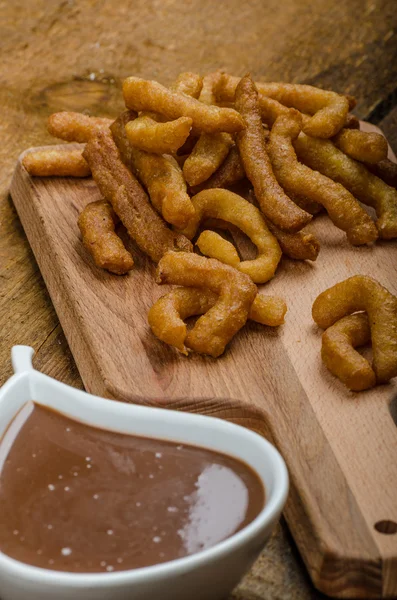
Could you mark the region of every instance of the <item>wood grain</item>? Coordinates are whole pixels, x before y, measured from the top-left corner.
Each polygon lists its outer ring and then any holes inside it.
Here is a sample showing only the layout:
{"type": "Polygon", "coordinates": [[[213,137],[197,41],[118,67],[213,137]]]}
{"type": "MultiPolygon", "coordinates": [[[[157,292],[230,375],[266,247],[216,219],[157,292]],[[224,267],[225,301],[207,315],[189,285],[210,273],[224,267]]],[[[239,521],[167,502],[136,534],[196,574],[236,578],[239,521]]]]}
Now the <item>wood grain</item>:
{"type": "Polygon", "coordinates": [[[14,203],[44,278],[85,386],[89,392],[126,401],[193,411],[225,418],[249,427],[272,439],[280,449],[289,467],[292,487],[285,515],[315,585],[327,594],[339,597],[393,597],[397,592],[397,536],[378,533],[373,526],[380,520],[397,520],[397,460],[397,432],[388,407],[397,386],[393,383],[361,394],[350,393],[322,366],[320,358],[320,333],[311,320],[311,304],[318,293],[333,283],[356,273],[374,275],[392,291],[397,292],[396,264],[397,242],[379,243],[373,248],[355,248],[348,245],[342,232],[333,227],[325,216],[317,218],[313,226],[322,243],[320,257],[314,265],[284,260],[275,279],[264,287],[266,292],[284,295],[289,307],[286,324],[277,331],[251,323],[238,334],[223,357],[217,360],[196,356],[185,358],[153,337],[146,322],[147,309],[166,289],[153,284],[153,265],[132,246],[137,268],[125,277],[117,277],[95,268],[81,243],[76,221],[79,210],[87,203],[100,198],[93,180],[30,178],[19,163],[11,187],[14,203]]]}

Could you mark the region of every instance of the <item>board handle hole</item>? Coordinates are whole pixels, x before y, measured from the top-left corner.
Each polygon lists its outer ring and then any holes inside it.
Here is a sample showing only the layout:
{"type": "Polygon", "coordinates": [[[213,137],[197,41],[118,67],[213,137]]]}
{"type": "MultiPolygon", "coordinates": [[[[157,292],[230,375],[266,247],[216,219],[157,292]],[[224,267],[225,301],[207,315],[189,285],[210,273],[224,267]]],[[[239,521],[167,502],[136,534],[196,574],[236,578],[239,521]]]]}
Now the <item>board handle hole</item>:
{"type": "Polygon", "coordinates": [[[381,520],[377,522],[376,522],[374,526],[375,529],[380,533],[388,535],[396,534],[397,532],[397,523],[391,520],[381,520]]]}

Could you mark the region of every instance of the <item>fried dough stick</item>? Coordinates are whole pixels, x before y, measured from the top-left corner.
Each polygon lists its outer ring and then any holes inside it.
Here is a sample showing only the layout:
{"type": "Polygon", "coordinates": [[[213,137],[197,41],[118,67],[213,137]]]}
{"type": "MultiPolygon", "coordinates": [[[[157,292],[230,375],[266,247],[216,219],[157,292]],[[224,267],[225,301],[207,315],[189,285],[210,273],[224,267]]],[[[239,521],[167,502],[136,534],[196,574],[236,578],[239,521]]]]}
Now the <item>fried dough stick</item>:
{"type": "MultiPolygon", "coordinates": [[[[258,249],[257,259],[239,262],[236,268],[240,271],[249,275],[255,283],[265,283],[274,276],[282,254],[278,242],[268,229],[261,213],[255,206],[240,196],[230,191],[223,189],[202,190],[191,199],[196,212],[183,232],[189,239],[193,238],[197,231],[201,221],[208,218],[220,219],[237,227],[247,235],[258,249]]],[[[221,253],[216,253],[218,259],[221,253]]]]}
{"type": "Polygon", "coordinates": [[[37,150],[25,154],[22,160],[23,165],[30,175],[35,176],[49,176],[72,177],[88,177],[91,173],[90,168],[82,155],[82,151],[77,149],[71,149],[67,148],[63,149],[47,147],[49,149],[37,150]]]}
{"type": "MultiPolygon", "coordinates": [[[[220,166],[228,154],[229,150],[233,144],[233,138],[229,133],[221,132],[216,133],[202,133],[199,138],[190,155],[185,162],[183,168],[183,173],[189,186],[196,186],[207,180],[220,166]]],[[[198,100],[208,105],[212,105],[216,103],[216,91],[220,84],[223,75],[219,71],[205,76],[203,80],[203,86],[198,100]]]]}
{"type": "Polygon", "coordinates": [[[277,240],[283,253],[290,258],[296,260],[309,260],[314,261],[316,260],[320,250],[320,243],[314,235],[303,230],[292,234],[281,231],[268,220],[266,221],[268,228],[277,240]]]}
{"type": "Polygon", "coordinates": [[[112,120],[107,118],[91,117],[81,113],[66,111],[62,112],[54,113],[49,117],[47,126],[49,133],[55,137],[71,142],[76,142],[83,143],[88,141],[93,134],[102,129],[110,127],[112,120]]]}
{"type": "Polygon", "coordinates": [[[292,233],[300,230],[311,220],[312,215],[299,208],[285,193],[275,178],[267,151],[260,112],[258,104],[258,95],[254,83],[248,75],[241,79],[236,89],[235,105],[245,119],[246,129],[237,135],[237,143],[244,168],[248,178],[252,184],[261,210],[268,219],[281,229],[292,233]]]}
{"type": "MultiPolygon", "coordinates": [[[[258,100],[262,116],[262,118],[267,125],[271,127],[277,118],[278,116],[287,115],[290,109],[275,99],[259,94],[258,100]]],[[[359,121],[356,116],[348,112],[343,128],[358,129],[360,126],[359,121]]],[[[310,116],[302,112],[300,112],[302,118],[303,130],[309,122],[311,118],[310,116]]]]}
{"type": "Polygon", "coordinates": [[[358,311],[365,311],[368,316],[371,332],[373,355],[373,367],[378,383],[384,383],[397,375],[397,298],[393,295],[377,281],[367,276],[356,275],[333,286],[322,293],[316,299],[312,308],[312,316],[317,325],[324,329],[326,329],[345,316],[358,311]]]}
{"type": "Polygon", "coordinates": [[[361,391],[373,387],[376,383],[376,375],[369,362],[355,350],[355,348],[367,344],[371,338],[371,333],[367,315],[364,313],[358,313],[344,317],[328,328],[322,335],[322,344],[321,355],[324,363],[331,373],[337,377],[350,389],[354,391],[361,391]]]}
{"type": "Polygon", "coordinates": [[[119,275],[125,274],[133,268],[134,264],[133,258],[124,246],[122,241],[116,233],[115,229],[118,219],[110,204],[102,199],[88,204],[82,211],[79,216],[78,223],[82,236],[83,244],[91,255],[96,265],[97,266],[119,275]]]}
{"type": "Polygon", "coordinates": [[[168,252],[161,260],[157,269],[157,282],[161,284],[173,284],[191,287],[207,289],[218,296],[215,305],[199,318],[192,330],[186,336],[185,345],[195,351],[215,357],[220,356],[224,351],[227,344],[246,322],[252,305],[257,293],[257,288],[248,276],[216,260],[203,257],[196,254],[168,252]]]}
{"type": "Polygon", "coordinates": [[[128,77],[123,84],[123,94],[127,108],[139,111],[151,111],[162,114],[169,119],[176,119],[182,116],[190,117],[193,121],[193,126],[196,131],[209,133],[222,132],[234,133],[244,128],[243,120],[236,110],[228,108],[220,108],[216,106],[208,106],[197,100],[184,94],[172,92],[160,84],[154,81],[149,81],[134,77],[128,77]]]}
{"type": "Polygon", "coordinates": [[[236,183],[245,177],[245,173],[238,149],[235,145],[230,150],[228,155],[217,171],[206,181],[201,185],[202,189],[220,188],[227,187],[236,183]]]}
{"type": "MultiPolygon", "coordinates": [[[[273,98],[289,108],[293,107],[304,113],[312,115],[304,124],[304,132],[314,137],[329,138],[337,134],[344,125],[350,107],[354,106],[351,100],[344,96],[331,91],[324,90],[308,85],[280,83],[256,83],[259,95],[273,98]]],[[[228,75],[223,78],[219,96],[220,101],[232,101],[240,78],[228,75]]]]}
{"type": "Polygon", "coordinates": [[[294,142],[294,146],[300,161],[344,186],[357,199],[375,209],[377,216],[376,226],[382,239],[390,239],[397,238],[397,190],[385,184],[382,180],[370,173],[364,165],[350,158],[335,146],[331,141],[313,138],[301,134],[294,142]]]}
{"type": "Polygon", "coordinates": [[[308,199],[323,205],[327,211],[333,223],[339,228],[346,232],[349,242],[355,245],[359,245],[372,242],[378,238],[376,226],[370,217],[353,196],[340,184],[298,162],[292,142],[297,138],[301,130],[301,114],[297,111],[290,109],[289,115],[278,117],[271,130],[268,150],[276,177],[287,193],[292,194],[300,193],[305,195],[308,199]]]}
{"type": "Polygon", "coordinates": [[[124,111],[111,126],[111,132],[121,153],[124,163],[131,168],[137,178],[141,181],[148,191],[152,204],[163,216],[166,221],[181,229],[185,226],[194,213],[194,209],[186,189],[186,184],[181,170],[174,158],[168,155],[158,155],[145,152],[131,146],[127,137],[125,125],[136,115],[131,111],[124,111]]]}
{"type": "Polygon", "coordinates": [[[197,239],[196,244],[202,254],[210,258],[214,258],[225,264],[227,264],[235,268],[239,266],[241,261],[237,251],[233,244],[214,231],[210,230],[204,230],[197,239]]]}
{"type": "MultiPolygon", "coordinates": [[[[144,151],[158,154],[173,153],[183,146],[189,136],[192,126],[192,118],[183,116],[175,120],[163,122],[158,122],[158,114],[144,111],[140,113],[139,117],[131,121],[126,124],[127,137],[132,145],[144,151]]],[[[202,79],[198,74],[186,72],[180,74],[174,84],[170,87],[171,91],[182,93],[198,99],[202,85],[202,79]]]]}
{"type": "Polygon", "coordinates": [[[203,78],[199,74],[191,72],[181,72],[178,76],[174,83],[170,86],[170,90],[177,93],[184,94],[193,98],[198,99],[202,88],[203,82],[203,78]]]}
{"type": "Polygon", "coordinates": [[[332,140],[335,145],[346,154],[355,160],[366,163],[375,164],[387,158],[388,150],[388,146],[386,138],[381,134],[374,132],[369,132],[352,129],[342,129],[332,140]]]}
{"type": "MultiPolygon", "coordinates": [[[[314,235],[303,230],[293,234],[286,233],[280,230],[272,224],[269,220],[265,219],[266,224],[269,230],[277,240],[283,253],[290,258],[297,260],[308,260],[315,261],[320,251],[320,245],[317,239],[314,235]]],[[[209,218],[204,221],[205,226],[229,231],[233,233],[233,225],[220,219],[209,218]]],[[[233,260],[231,257],[231,252],[227,252],[229,261],[233,260]]],[[[224,261],[230,264],[231,262],[224,261]]]]}
{"type": "Polygon", "coordinates": [[[126,131],[128,139],[133,146],[141,150],[158,154],[170,153],[175,152],[184,144],[189,135],[192,125],[192,119],[188,117],[184,117],[171,121],[159,123],[147,115],[140,116],[136,119],[131,121],[126,124],[126,131]]]}
{"type": "MultiPolygon", "coordinates": [[[[148,321],[154,335],[162,341],[175,347],[184,354],[188,353],[185,344],[187,329],[184,320],[192,316],[205,314],[215,305],[218,299],[218,295],[212,291],[191,287],[178,287],[160,298],[150,309],[148,315],[148,321]]],[[[268,296],[257,294],[249,311],[248,318],[262,324],[275,327],[283,323],[287,307],[283,299],[275,296],[268,296]]]]}
{"type": "Polygon", "coordinates": [[[171,231],[150,204],[147,196],[136,179],[121,160],[120,154],[109,130],[99,130],[90,139],[87,144],[83,155],[90,167],[94,178],[103,196],[112,206],[115,212],[126,228],[131,238],[135,240],[140,249],[148,255],[154,262],[158,262],[165,253],[170,250],[191,250],[191,244],[184,236],[171,231]]]}

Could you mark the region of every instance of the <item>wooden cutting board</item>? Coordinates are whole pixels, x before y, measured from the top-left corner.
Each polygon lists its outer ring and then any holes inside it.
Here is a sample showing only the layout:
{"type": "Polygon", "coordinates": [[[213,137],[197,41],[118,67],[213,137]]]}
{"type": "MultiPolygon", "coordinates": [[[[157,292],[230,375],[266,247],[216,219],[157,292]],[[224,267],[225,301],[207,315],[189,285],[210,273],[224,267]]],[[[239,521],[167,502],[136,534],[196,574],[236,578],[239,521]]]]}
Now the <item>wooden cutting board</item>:
{"type": "Polygon", "coordinates": [[[393,293],[397,293],[397,242],[379,242],[372,248],[354,248],[347,243],[344,233],[334,227],[325,215],[317,217],[311,228],[321,240],[321,252],[315,264],[283,259],[274,280],[262,287],[264,292],[282,295],[288,303],[287,323],[276,330],[249,322],[233,340],[223,357],[215,359],[194,355],[187,358],[157,340],[150,332],[146,317],[149,307],[167,289],[154,284],[154,266],[132,245],[136,267],[128,276],[117,277],[94,267],[82,245],[77,224],[78,212],[89,202],[99,199],[99,193],[92,179],[30,178],[19,162],[11,186],[13,200],[42,273],[87,391],[118,400],[202,413],[226,419],[250,428],[270,438],[279,448],[289,467],[291,490],[284,514],[315,586],[327,594],[338,598],[397,596],[397,384],[393,383],[357,394],[350,392],[325,369],[320,360],[321,332],[311,320],[311,307],[316,295],[334,283],[358,273],[374,276],[393,293]]]}

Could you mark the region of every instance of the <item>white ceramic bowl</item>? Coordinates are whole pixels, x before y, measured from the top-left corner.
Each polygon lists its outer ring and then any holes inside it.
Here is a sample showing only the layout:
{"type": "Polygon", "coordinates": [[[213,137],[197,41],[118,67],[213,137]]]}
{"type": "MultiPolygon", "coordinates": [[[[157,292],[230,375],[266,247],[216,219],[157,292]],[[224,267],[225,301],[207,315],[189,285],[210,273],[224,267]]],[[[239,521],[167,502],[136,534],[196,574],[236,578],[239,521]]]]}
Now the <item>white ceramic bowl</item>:
{"type": "Polygon", "coordinates": [[[30,566],[13,559],[0,552],[0,598],[5,600],[144,600],[224,600],[257,557],[268,539],[285,503],[288,491],[288,476],[285,463],[275,448],[260,436],[246,429],[215,418],[186,413],[137,406],[100,398],[72,388],[34,370],[31,363],[33,349],[26,346],[15,346],[12,350],[12,362],[15,374],[0,390],[0,436],[2,436],[15,415],[27,401],[34,400],[81,422],[104,429],[200,446],[236,457],[251,466],[261,478],[266,490],[266,504],[257,518],[241,531],[210,548],[190,556],[155,566],[113,573],[77,574],[53,571],[30,566]]]}

